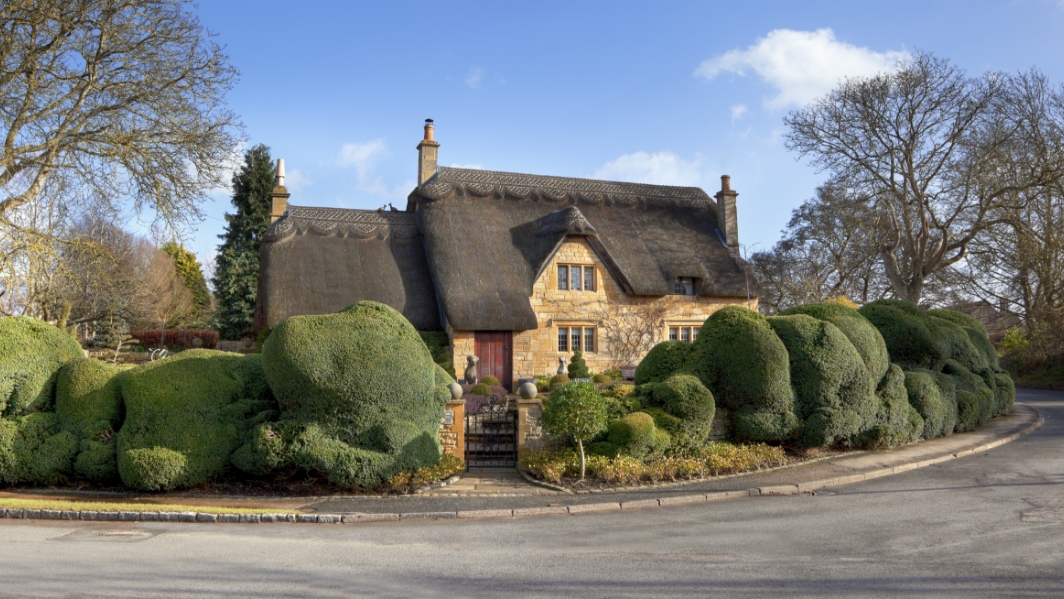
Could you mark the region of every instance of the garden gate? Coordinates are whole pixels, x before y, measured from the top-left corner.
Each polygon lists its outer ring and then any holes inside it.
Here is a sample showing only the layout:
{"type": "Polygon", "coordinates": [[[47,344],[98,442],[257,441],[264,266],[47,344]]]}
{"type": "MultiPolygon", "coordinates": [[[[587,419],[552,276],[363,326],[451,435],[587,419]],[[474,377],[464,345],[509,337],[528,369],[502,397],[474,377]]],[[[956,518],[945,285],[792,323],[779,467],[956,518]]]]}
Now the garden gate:
{"type": "Polygon", "coordinates": [[[493,396],[482,400],[471,398],[465,404],[465,459],[467,468],[516,468],[517,451],[518,411],[510,408],[508,399],[493,396]]]}

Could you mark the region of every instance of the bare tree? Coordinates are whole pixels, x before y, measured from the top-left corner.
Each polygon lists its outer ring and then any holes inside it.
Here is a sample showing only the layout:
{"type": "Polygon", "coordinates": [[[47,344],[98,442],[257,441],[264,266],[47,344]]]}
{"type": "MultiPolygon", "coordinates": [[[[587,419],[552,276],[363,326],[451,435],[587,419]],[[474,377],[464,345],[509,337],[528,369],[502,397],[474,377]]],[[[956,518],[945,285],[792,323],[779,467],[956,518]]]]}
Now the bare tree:
{"type": "Polygon", "coordinates": [[[603,344],[612,361],[612,366],[617,368],[638,364],[650,349],[662,340],[667,308],[661,301],[629,298],[629,302],[621,303],[613,300],[605,299],[586,302],[580,306],[593,319],[599,322],[599,342],[603,344]]]}
{"type": "Polygon", "coordinates": [[[0,3],[0,124],[3,142],[0,152],[0,224],[12,221],[12,213],[43,195],[57,196],[61,192],[90,205],[113,209],[123,200],[129,198],[135,211],[149,206],[169,226],[180,226],[199,216],[198,206],[208,190],[221,184],[236,144],[239,125],[234,114],[225,107],[224,96],[238,76],[221,47],[180,0],[10,0],[0,3]]]}
{"type": "Polygon", "coordinates": [[[974,238],[989,225],[995,211],[1011,209],[1022,191],[1055,184],[1064,176],[1064,150],[1058,133],[1064,120],[1064,99],[1037,71],[1015,75],[989,73],[973,79],[947,61],[923,52],[899,63],[897,72],[845,81],[825,97],[787,116],[787,147],[811,158],[812,164],[830,173],[833,179],[870,201],[875,213],[874,226],[886,233],[878,251],[884,274],[895,296],[918,304],[929,276],[962,260],[974,238]]]}

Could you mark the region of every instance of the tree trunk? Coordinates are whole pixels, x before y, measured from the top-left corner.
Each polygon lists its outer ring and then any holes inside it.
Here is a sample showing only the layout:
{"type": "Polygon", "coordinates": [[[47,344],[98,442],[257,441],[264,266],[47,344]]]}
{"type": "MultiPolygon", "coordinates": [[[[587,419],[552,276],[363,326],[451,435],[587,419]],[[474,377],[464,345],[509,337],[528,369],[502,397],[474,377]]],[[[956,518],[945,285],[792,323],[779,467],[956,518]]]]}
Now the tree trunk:
{"type": "Polygon", "coordinates": [[[578,440],[578,445],[580,456],[580,479],[582,482],[585,478],[586,463],[585,453],[582,441],[578,440]]]}

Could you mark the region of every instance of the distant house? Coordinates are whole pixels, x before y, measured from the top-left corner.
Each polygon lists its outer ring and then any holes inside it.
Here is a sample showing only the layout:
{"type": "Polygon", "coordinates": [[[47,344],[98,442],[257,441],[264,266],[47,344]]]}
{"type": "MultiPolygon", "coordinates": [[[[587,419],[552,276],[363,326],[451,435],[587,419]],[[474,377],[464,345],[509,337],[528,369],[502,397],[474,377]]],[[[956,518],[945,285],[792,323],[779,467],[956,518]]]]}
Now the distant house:
{"type": "Polygon", "coordinates": [[[736,304],[757,308],[756,292],[737,255],[736,194],[725,175],[715,201],[701,189],[439,167],[431,122],[419,147],[419,185],[410,193],[405,212],[289,206],[281,166],[274,196],[274,220],[262,244],[258,326],[272,327],[290,316],[334,312],[363,299],[382,302],[402,312],[418,330],[446,330],[452,343],[456,371],[462,376],[468,355],[479,356],[479,376],[494,375],[509,387],[518,379],[556,372],[560,357],[568,358],[579,348],[592,372],[637,363],[654,343],[667,339],[693,342],[704,319],[721,306],[736,304]]]}

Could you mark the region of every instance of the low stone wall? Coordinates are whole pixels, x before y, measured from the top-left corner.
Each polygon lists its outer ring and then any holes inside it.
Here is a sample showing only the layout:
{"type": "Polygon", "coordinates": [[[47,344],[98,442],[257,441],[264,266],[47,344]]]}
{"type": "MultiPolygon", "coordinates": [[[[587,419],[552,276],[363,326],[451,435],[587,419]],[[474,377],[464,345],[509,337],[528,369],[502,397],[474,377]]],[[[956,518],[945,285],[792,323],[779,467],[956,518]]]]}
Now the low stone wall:
{"type": "Polygon", "coordinates": [[[446,404],[444,416],[439,429],[439,434],[443,451],[464,460],[465,456],[465,400],[460,399],[451,401],[446,404]]]}

